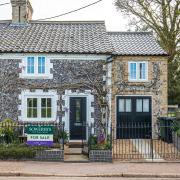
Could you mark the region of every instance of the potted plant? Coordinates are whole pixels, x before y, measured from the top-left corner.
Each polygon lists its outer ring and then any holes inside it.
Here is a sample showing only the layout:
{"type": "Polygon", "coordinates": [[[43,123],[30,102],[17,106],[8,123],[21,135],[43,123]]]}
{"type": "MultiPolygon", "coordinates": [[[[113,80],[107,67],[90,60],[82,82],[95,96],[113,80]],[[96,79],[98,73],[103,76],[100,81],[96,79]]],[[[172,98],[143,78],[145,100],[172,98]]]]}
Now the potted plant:
{"type": "Polygon", "coordinates": [[[61,143],[65,142],[63,143],[66,144],[67,143],[69,138],[69,134],[65,131],[62,131],[60,132],[58,137],[59,137],[61,143]]]}
{"type": "Polygon", "coordinates": [[[112,152],[111,139],[109,137],[105,138],[104,137],[102,134],[97,135],[99,136],[94,135],[90,136],[89,141],[88,140],[90,149],[89,152],[89,157],[90,161],[95,162],[112,162],[112,152]]]}

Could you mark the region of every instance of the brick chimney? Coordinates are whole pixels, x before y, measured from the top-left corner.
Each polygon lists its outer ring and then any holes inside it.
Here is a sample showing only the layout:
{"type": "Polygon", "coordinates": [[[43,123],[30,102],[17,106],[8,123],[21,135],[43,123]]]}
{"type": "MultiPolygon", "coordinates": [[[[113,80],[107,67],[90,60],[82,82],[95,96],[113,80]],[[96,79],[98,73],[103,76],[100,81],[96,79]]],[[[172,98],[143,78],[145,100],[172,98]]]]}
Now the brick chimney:
{"type": "Polygon", "coordinates": [[[12,10],[12,23],[18,24],[19,23],[23,24],[24,23],[28,23],[31,19],[32,21],[33,9],[29,0],[11,0],[12,10]]]}

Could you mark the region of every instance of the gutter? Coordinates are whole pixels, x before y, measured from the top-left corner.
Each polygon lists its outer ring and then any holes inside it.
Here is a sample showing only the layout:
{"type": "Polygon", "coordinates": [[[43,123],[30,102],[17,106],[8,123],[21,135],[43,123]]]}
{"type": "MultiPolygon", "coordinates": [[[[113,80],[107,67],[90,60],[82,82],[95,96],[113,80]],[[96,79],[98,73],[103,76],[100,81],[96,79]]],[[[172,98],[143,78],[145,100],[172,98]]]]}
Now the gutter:
{"type": "Polygon", "coordinates": [[[116,55],[109,55],[111,56],[107,57],[106,62],[106,64],[113,62],[113,59],[112,58],[116,55]]]}

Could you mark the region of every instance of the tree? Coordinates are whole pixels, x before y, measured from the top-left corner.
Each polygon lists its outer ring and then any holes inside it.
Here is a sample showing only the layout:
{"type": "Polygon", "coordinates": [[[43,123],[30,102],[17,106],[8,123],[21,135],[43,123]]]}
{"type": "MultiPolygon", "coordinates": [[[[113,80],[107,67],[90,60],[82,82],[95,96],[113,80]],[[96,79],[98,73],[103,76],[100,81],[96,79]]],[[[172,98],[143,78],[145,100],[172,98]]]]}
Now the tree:
{"type": "Polygon", "coordinates": [[[115,0],[115,5],[124,15],[128,15],[130,20],[130,24],[135,27],[137,31],[142,30],[147,30],[152,29],[155,34],[159,43],[162,47],[169,55],[168,59],[169,67],[169,99],[173,99],[172,95],[177,94],[175,95],[179,97],[176,99],[180,99],[180,91],[177,91],[180,89],[179,85],[180,75],[180,22],[180,0],[115,0]]]}

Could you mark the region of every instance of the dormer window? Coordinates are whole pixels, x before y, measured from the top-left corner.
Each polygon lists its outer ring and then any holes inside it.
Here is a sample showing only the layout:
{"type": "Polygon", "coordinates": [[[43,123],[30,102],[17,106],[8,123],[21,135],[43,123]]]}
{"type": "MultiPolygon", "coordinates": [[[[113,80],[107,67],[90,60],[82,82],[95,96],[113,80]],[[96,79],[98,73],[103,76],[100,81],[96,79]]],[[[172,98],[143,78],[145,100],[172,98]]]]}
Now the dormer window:
{"type": "Polygon", "coordinates": [[[21,66],[20,64],[21,69],[22,67],[22,72],[20,76],[20,77],[24,78],[33,79],[43,78],[44,79],[52,79],[52,74],[50,74],[50,68],[52,68],[52,64],[50,63],[48,58],[44,56],[29,56],[23,59],[21,66]]]}

